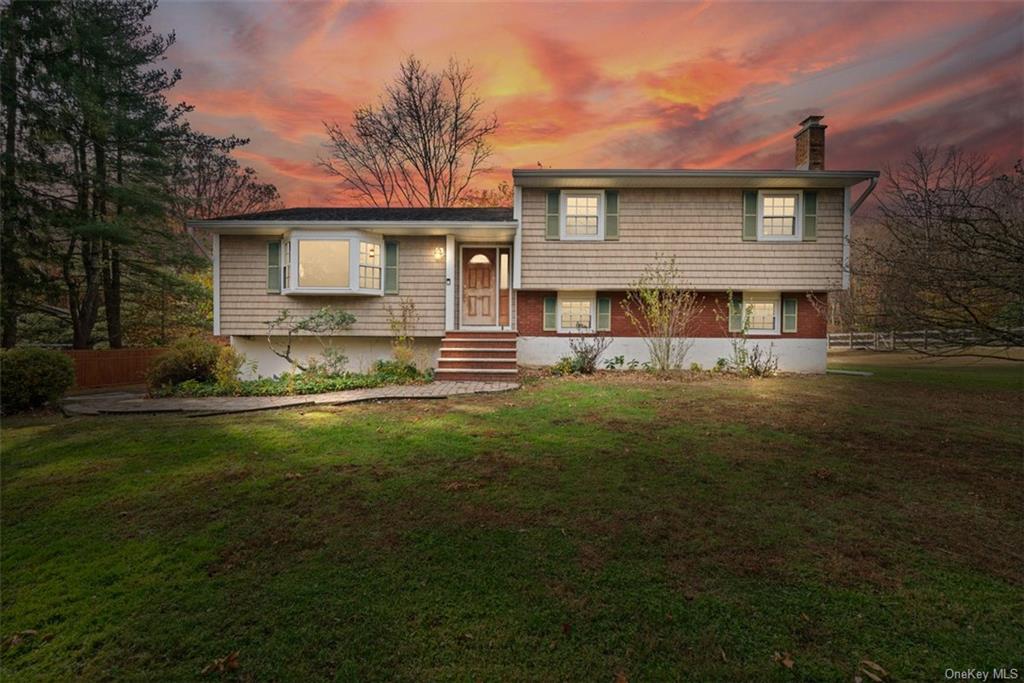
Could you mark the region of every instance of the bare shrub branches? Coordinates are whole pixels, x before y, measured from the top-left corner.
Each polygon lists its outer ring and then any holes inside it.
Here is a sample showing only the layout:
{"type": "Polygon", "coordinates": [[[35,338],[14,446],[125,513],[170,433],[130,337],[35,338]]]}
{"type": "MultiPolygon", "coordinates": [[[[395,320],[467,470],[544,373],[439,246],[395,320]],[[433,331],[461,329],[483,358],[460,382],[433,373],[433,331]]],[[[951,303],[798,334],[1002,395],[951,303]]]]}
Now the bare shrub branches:
{"type": "Polygon", "coordinates": [[[677,265],[674,257],[669,259],[658,256],[653,264],[647,266],[637,281],[631,284],[630,290],[622,303],[625,316],[639,332],[648,348],[652,370],[656,372],[666,372],[682,367],[685,357],[694,342],[690,337],[698,317],[704,308],[696,291],[684,289],[683,273],[677,265]]]}

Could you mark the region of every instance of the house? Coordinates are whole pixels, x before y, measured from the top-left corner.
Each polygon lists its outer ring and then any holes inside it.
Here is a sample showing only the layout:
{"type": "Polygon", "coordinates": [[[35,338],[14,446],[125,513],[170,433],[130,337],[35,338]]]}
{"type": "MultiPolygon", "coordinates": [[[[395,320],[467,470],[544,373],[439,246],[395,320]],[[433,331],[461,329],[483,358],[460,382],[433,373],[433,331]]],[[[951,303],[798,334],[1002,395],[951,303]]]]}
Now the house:
{"type": "MultiPolygon", "coordinates": [[[[688,286],[701,294],[704,305],[686,361],[708,367],[730,354],[732,338],[744,331],[751,344],[771,346],[783,371],[824,372],[826,360],[826,303],[829,292],[847,288],[850,218],[874,187],[878,172],[825,170],[825,128],[819,115],[804,119],[796,136],[796,165],[790,170],[515,169],[513,208],[296,208],[193,222],[192,226],[214,233],[214,328],[268,375],[288,369],[286,363],[268,350],[266,322],[285,309],[296,315],[326,306],[341,307],[357,320],[338,340],[353,369],[366,370],[375,359],[390,357],[391,322],[402,299],[414,302],[416,351],[446,379],[514,377],[517,366],[549,365],[568,353],[570,339],[581,334],[603,334],[614,338],[607,354],[645,362],[649,354],[621,305],[631,284],[658,258],[675,258],[688,286]],[[868,183],[854,201],[851,188],[868,183]]],[[[321,348],[313,337],[296,341],[296,356],[316,355],[321,348]]]]}

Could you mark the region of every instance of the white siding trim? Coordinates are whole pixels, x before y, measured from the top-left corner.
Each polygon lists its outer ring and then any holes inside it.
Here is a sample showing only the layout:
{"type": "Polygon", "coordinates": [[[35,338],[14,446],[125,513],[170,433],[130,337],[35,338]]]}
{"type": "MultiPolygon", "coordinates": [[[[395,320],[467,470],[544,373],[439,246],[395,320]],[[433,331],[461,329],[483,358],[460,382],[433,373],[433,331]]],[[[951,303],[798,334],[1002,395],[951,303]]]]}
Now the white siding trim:
{"type": "Polygon", "coordinates": [[[850,287],[850,249],[851,227],[851,217],[850,208],[851,190],[848,186],[844,191],[843,212],[843,233],[842,256],[842,289],[847,291],[850,287]]]}
{"type": "Polygon", "coordinates": [[[215,233],[213,236],[213,249],[212,253],[213,265],[213,335],[220,336],[220,310],[221,306],[220,285],[220,235],[215,233]]]}
{"type": "Polygon", "coordinates": [[[518,186],[514,186],[513,214],[516,221],[516,229],[513,243],[512,262],[512,290],[521,288],[522,244],[522,188],[518,186]]]}
{"type": "Polygon", "coordinates": [[[445,266],[445,327],[446,331],[456,329],[455,324],[455,261],[456,255],[455,236],[450,234],[446,236],[445,257],[446,261],[445,266]]]}

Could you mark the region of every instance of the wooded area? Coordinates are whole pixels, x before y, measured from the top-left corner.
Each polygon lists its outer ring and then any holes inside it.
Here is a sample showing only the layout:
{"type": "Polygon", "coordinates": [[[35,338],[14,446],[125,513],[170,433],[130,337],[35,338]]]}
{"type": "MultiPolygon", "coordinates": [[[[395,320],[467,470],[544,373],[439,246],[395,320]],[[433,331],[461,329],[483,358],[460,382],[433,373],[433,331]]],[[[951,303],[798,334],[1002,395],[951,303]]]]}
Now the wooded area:
{"type": "Polygon", "coordinates": [[[241,167],[230,153],[248,140],[232,136],[218,139],[193,129],[185,118],[193,107],[167,100],[183,73],[160,66],[176,36],[154,34],[146,22],[157,6],[155,0],[67,0],[60,2],[10,1],[0,12],[3,45],[0,61],[4,134],[2,204],[2,346],[24,343],[68,344],[77,349],[162,344],[184,333],[209,329],[211,293],[207,245],[184,228],[184,220],[277,207],[282,203],[274,185],[261,182],[253,169],[241,167]]]}

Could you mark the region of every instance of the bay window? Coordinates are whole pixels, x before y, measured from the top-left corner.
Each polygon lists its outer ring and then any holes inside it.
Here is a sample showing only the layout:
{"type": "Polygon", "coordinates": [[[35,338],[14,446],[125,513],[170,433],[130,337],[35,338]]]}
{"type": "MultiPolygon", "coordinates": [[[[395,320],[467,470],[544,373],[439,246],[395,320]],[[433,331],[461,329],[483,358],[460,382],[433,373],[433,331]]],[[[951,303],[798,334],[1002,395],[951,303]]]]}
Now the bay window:
{"type": "Polygon", "coordinates": [[[290,295],[313,294],[383,294],[384,252],[383,242],[378,236],[356,231],[293,231],[285,235],[279,250],[281,257],[281,292],[290,295]]]}

